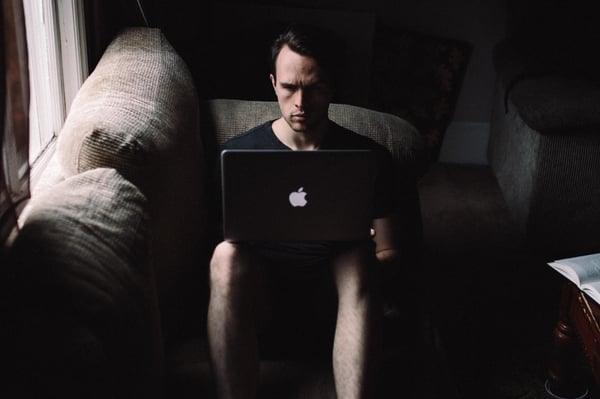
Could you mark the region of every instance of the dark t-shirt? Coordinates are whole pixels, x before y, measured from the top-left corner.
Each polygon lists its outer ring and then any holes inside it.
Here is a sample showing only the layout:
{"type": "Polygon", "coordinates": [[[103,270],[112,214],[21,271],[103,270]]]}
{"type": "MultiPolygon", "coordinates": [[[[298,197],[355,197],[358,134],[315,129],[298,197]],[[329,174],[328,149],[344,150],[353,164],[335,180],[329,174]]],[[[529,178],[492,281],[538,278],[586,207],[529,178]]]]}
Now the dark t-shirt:
{"type": "MultiPolygon", "coordinates": [[[[392,158],[386,148],[367,137],[363,136],[330,122],[330,126],[327,134],[322,141],[320,148],[326,150],[364,149],[374,151],[376,162],[376,172],[373,219],[388,216],[393,211],[394,203],[392,158]]],[[[262,242],[260,243],[247,243],[255,248],[258,254],[276,262],[282,262],[308,266],[330,260],[340,251],[357,243],[311,242],[262,242]]],[[[222,149],[257,149],[292,150],[277,138],[272,128],[273,121],[269,121],[246,132],[232,138],[225,142],[222,149]]]]}
{"type": "MultiPolygon", "coordinates": [[[[373,219],[387,216],[392,212],[394,204],[392,168],[392,158],[386,148],[367,137],[363,136],[330,122],[330,127],[327,134],[321,144],[320,149],[327,150],[347,150],[351,149],[370,150],[374,152],[376,161],[376,172],[373,219]]],[[[230,139],[223,145],[223,149],[257,149],[292,150],[277,138],[272,128],[272,120],[230,139]]]]}

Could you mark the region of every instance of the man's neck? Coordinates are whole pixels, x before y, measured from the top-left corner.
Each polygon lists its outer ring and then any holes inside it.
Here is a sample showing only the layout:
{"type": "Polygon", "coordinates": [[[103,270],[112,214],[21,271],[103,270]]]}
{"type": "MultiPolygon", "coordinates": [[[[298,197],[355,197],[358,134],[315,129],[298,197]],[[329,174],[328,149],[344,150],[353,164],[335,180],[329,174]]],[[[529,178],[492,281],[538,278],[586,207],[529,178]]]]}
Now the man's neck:
{"type": "Polygon", "coordinates": [[[328,121],[309,131],[305,131],[299,132],[292,129],[282,117],[273,122],[272,127],[273,130],[278,139],[285,145],[293,150],[315,150],[320,148],[323,139],[328,129],[328,121]]]}

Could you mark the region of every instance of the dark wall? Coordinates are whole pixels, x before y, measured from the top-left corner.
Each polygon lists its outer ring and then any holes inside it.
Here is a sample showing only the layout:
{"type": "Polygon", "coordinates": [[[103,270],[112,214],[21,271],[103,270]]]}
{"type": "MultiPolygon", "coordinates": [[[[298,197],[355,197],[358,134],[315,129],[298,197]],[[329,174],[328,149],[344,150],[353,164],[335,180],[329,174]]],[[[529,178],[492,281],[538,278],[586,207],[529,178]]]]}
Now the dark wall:
{"type": "MultiPolygon", "coordinates": [[[[490,50],[492,44],[504,34],[504,0],[489,0],[482,2],[471,0],[461,0],[450,2],[443,0],[409,0],[400,2],[396,0],[302,0],[248,0],[244,1],[222,0],[197,1],[175,0],[140,0],[150,24],[161,28],[171,42],[188,62],[201,89],[207,80],[226,79],[228,76],[208,76],[207,66],[214,61],[210,49],[220,38],[211,36],[214,32],[211,17],[216,7],[229,5],[291,7],[297,8],[372,14],[377,21],[386,25],[400,27],[448,38],[462,40],[473,43],[474,47],[468,73],[462,87],[467,90],[466,99],[456,108],[456,115],[463,120],[489,120],[487,98],[493,84],[490,50]]],[[[90,57],[90,66],[94,64],[111,37],[121,27],[129,25],[140,25],[144,23],[137,8],[136,0],[86,0],[86,9],[91,10],[91,28],[96,34],[91,39],[93,53],[90,57]]],[[[231,50],[240,52],[240,68],[244,68],[244,57],[248,57],[248,37],[241,37],[231,43],[231,50]]],[[[227,49],[215,48],[220,52],[227,49]]]]}
{"type": "MultiPolygon", "coordinates": [[[[460,152],[479,152],[479,160],[484,159],[496,77],[492,61],[494,45],[506,36],[516,32],[527,33],[530,39],[529,49],[534,51],[542,46],[557,53],[557,58],[568,61],[573,57],[564,57],[565,51],[593,51],[588,41],[582,41],[588,29],[598,27],[591,2],[576,0],[567,3],[557,0],[457,0],[450,2],[446,0],[250,0],[243,1],[225,0],[190,1],[182,0],[141,0],[151,25],[161,27],[171,42],[189,64],[201,95],[210,95],[215,85],[228,79],[234,82],[242,77],[222,69],[210,67],[215,65],[215,50],[228,55],[237,54],[237,68],[256,80],[245,80],[253,94],[268,90],[268,81],[254,65],[245,61],[257,55],[248,44],[259,45],[257,41],[244,36],[232,41],[229,48],[216,46],[222,38],[216,34],[214,28],[230,32],[227,26],[211,19],[216,5],[292,7],[374,15],[378,23],[393,27],[412,30],[441,37],[465,41],[473,45],[468,65],[452,115],[452,123],[444,140],[453,144],[452,148],[460,152]],[[448,133],[460,133],[455,140],[447,140],[448,133]],[[583,32],[573,40],[573,35],[564,33],[574,31],[583,32]]],[[[143,23],[135,0],[84,0],[93,12],[90,25],[96,27],[90,41],[90,65],[92,65],[118,27],[143,23]]],[[[369,35],[369,30],[362,26],[355,29],[360,34],[369,35]]],[[[597,43],[599,37],[593,37],[592,44],[597,43]]],[[[354,79],[355,83],[363,83],[363,79],[354,79]]],[[[245,21],[250,24],[256,22],[249,18],[245,21]]],[[[463,159],[474,159],[469,154],[463,159]]]]}
{"type": "Polygon", "coordinates": [[[94,67],[106,47],[118,31],[129,26],[143,26],[147,24],[151,27],[160,28],[172,44],[188,64],[196,80],[200,83],[204,78],[206,61],[209,57],[207,53],[209,13],[210,4],[204,1],[194,2],[183,0],[139,0],[143,10],[143,16],[136,0],[84,0],[86,15],[86,25],[88,33],[88,53],[90,69],[94,67]]]}

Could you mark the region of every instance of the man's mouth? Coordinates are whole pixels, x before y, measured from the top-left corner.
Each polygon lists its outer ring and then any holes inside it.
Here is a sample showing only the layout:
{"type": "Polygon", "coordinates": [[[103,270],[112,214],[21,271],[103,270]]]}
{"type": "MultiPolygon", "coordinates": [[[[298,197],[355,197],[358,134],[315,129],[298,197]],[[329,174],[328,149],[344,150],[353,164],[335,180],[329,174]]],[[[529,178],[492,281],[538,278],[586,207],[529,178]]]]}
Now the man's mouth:
{"type": "Polygon", "coordinates": [[[290,117],[294,120],[297,120],[302,121],[307,119],[307,115],[305,114],[294,114],[290,117]]]}

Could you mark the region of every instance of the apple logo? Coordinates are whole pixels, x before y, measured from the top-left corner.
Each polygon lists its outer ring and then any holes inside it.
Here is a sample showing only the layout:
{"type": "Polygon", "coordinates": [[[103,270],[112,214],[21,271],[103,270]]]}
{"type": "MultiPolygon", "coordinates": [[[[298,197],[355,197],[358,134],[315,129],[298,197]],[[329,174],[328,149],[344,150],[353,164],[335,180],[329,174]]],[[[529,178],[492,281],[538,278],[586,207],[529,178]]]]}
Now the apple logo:
{"type": "Polygon", "coordinates": [[[289,200],[290,204],[294,207],[304,207],[307,203],[306,197],[307,193],[303,191],[303,186],[296,191],[291,192],[289,195],[289,200]]]}

